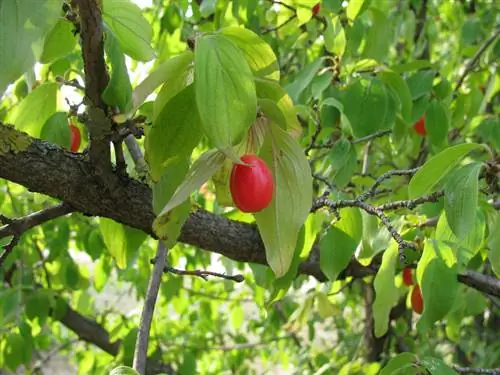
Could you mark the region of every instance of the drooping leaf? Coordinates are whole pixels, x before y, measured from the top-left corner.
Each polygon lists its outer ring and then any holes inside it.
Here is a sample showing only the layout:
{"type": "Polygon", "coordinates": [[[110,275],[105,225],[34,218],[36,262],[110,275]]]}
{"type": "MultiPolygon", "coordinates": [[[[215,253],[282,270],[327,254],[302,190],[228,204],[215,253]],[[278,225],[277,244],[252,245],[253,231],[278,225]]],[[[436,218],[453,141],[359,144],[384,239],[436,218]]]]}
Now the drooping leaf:
{"type": "Polygon", "coordinates": [[[256,77],[265,78],[276,81],[280,81],[280,73],[277,59],[270,45],[265,42],[262,38],[250,30],[245,28],[237,27],[228,27],[221,30],[221,34],[223,35],[236,45],[242,51],[251,70],[256,77]]]}
{"type": "Polygon", "coordinates": [[[391,23],[384,12],[373,7],[368,9],[371,22],[371,26],[367,33],[362,55],[365,58],[369,58],[378,61],[382,61],[387,58],[389,50],[390,44],[392,41],[392,35],[393,31],[391,27],[391,23]]]}
{"type": "Polygon", "coordinates": [[[300,132],[301,128],[297,118],[297,112],[289,95],[278,83],[267,79],[255,79],[256,90],[259,101],[259,105],[264,113],[273,121],[279,125],[284,129],[288,129],[290,131],[300,132]],[[274,104],[271,108],[267,105],[263,105],[263,99],[274,104]],[[278,110],[273,110],[275,108],[278,110]]]}
{"type": "Polygon", "coordinates": [[[133,89],[133,108],[138,108],[154,90],[162,84],[169,85],[171,80],[182,75],[188,68],[193,61],[194,56],[192,52],[188,50],[180,54],[169,59],[161,64],[152,72],[138,85],[133,89]]]}
{"type": "Polygon", "coordinates": [[[299,99],[304,90],[307,88],[314,78],[321,67],[323,63],[323,59],[319,58],[314,61],[303,68],[293,81],[285,85],[285,88],[295,105],[301,101],[299,99]]]}
{"type": "Polygon", "coordinates": [[[438,101],[433,100],[427,109],[426,114],[426,124],[425,126],[431,143],[437,147],[442,147],[445,143],[447,139],[448,129],[449,125],[448,123],[449,121],[445,110],[442,105],[438,101]]]}
{"type": "Polygon", "coordinates": [[[58,83],[45,83],[37,87],[10,112],[7,118],[6,122],[14,124],[18,129],[25,132],[34,137],[39,137],[42,127],[52,114],[56,112],[56,107],[58,87],[58,83]]]}
{"type": "Polygon", "coordinates": [[[105,50],[110,62],[111,70],[111,74],[109,82],[102,94],[103,99],[109,106],[117,106],[120,110],[121,113],[125,113],[132,108],[132,88],[129,77],[124,55],[116,37],[112,32],[108,31],[106,34],[105,43],[105,50]]]}
{"type": "Polygon", "coordinates": [[[431,91],[435,74],[434,70],[422,70],[424,71],[419,71],[410,76],[407,80],[407,84],[410,90],[413,100],[418,99],[431,91]]]}
{"type": "Polygon", "coordinates": [[[437,321],[444,318],[452,307],[458,291],[457,268],[457,261],[453,249],[441,242],[433,240],[429,240],[425,242],[424,251],[417,267],[417,281],[421,288],[424,306],[422,315],[417,324],[417,328],[423,332],[427,330],[437,321]]]}
{"type": "Polygon", "coordinates": [[[364,4],[364,0],[358,0],[356,1],[350,1],[347,6],[346,10],[346,14],[348,18],[348,19],[353,20],[358,16],[364,4]]]}
{"type": "Polygon", "coordinates": [[[73,27],[72,23],[64,19],[61,19],[55,24],[46,37],[44,42],[43,51],[40,58],[40,62],[44,64],[48,64],[68,55],[74,50],[78,38],[73,33],[73,27]]]}
{"type": "Polygon", "coordinates": [[[362,227],[362,219],[361,214],[358,208],[345,208],[339,211],[341,219],[332,226],[320,243],[320,267],[322,271],[331,281],[335,281],[342,270],[344,270],[351,260],[356,249],[361,239],[363,230],[362,227]]]}
{"type": "Polygon", "coordinates": [[[312,179],[310,167],[300,146],[292,137],[276,125],[270,124],[260,155],[266,162],[273,173],[274,183],[273,199],[268,207],[254,215],[266,249],[266,258],[277,278],[283,276],[290,267],[299,232],[307,217],[312,203],[312,179]]]}
{"type": "Polygon", "coordinates": [[[456,251],[458,261],[458,265],[461,269],[465,269],[469,263],[480,250],[484,242],[486,224],[484,216],[481,211],[478,210],[475,215],[475,219],[469,232],[462,238],[458,238],[451,229],[447,220],[447,216],[445,212],[442,213],[438,221],[435,234],[435,239],[451,245],[456,251]]]}
{"type": "Polygon", "coordinates": [[[46,121],[41,130],[40,137],[42,139],[68,149],[70,148],[71,140],[71,132],[69,127],[68,122],[67,114],[63,112],[56,112],[46,121]]]}
{"type": "Polygon", "coordinates": [[[471,231],[474,226],[478,204],[478,179],[482,164],[478,163],[472,163],[458,169],[452,173],[445,187],[445,197],[444,202],[447,221],[454,234],[459,238],[463,238],[471,231]]]}
{"type": "Polygon", "coordinates": [[[328,158],[330,162],[331,170],[330,174],[333,182],[340,189],[344,188],[349,182],[357,167],[357,156],[355,148],[350,142],[343,138],[336,142],[329,153],[328,158]]]}
{"type": "Polygon", "coordinates": [[[327,51],[332,53],[340,57],[343,55],[346,47],[346,39],[345,32],[338,16],[334,16],[332,19],[326,18],[327,23],[326,28],[324,34],[325,43],[325,47],[327,51]]]}
{"type": "Polygon", "coordinates": [[[373,305],[373,314],[375,326],[374,328],[375,336],[380,337],[384,335],[388,330],[389,316],[391,309],[397,302],[399,298],[398,290],[395,284],[395,280],[394,276],[398,259],[398,248],[396,243],[393,240],[383,255],[381,266],[378,271],[374,281],[374,287],[376,296],[373,305]]]}
{"type": "Polygon", "coordinates": [[[167,102],[163,109],[154,121],[153,125],[146,134],[145,146],[146,152],[146,159],[150,167],[151,176],[154,181],[158,181],[164,168],[166,163],[181,159],[190,156],[194,148],[198,143],[201,137],[201,121],[198,111],[194,110],[196,103],[194,86],[190,85],[183,90],[167,102]]]}
{"type": "Polygon", "coordinates": [[[140,8],[135,4],[128,0],[103,0],[103,19],[115,35],[123,52],[135,60],[144,61],[148,61],[152,59],[154,55],[154,51],[151,46],[153,32],[151,27],[148,22],[144,17],[140,8]]]}
{"type": "Polygon", "coordinates": [[[163,208],[158,216],[160,217],[165,215],[173,209],[183,203],[190,195],[193,192],[209,179],[222,165],[225,159],[225,155],[216,150],[210,150],[201,155],[193,164],[188,172],[186,177],[182,183],[179,186],[169,201],[163,208]]]}
{"type": "Polygon", "coordinates": [[[397,94],[401,103],[401,114],[404,120],[411,123],[412,105],[412,99],[410,91],[406,83],[401,76],[393,71],[387,70],[380,73],[379,76],[383,82],[390,86],[397,94]]]}
{"type": "Polygon", "coordinates": [[[447,148],[427,161],[411,179],[408,189],[409,198],[413,199],[419,196],[431,193],[437,190],[439,185],[452,169],[471,151],[483,147],[479,144],[471,143],[464,143],[447,148]]]}
{"type": "Polygon", "coordinates": [[[489,248],[488,257],[492,266],[492,268],[497,277],[500,277],[500,230],[495,229],[500,227],[500,212],[495,212],[489,217],[488,224],[489,233],[488,240],[488,246],[489,248]]]}
{"type": "Polygon", "coordinates": [[[387,90],[379,78],[365,78],[358,79],[348,87],[345,97],[343,101],[345,114],[350,122],[353,134],[357,139],[374,133],[380,130],[386,129],[392,125],[385,122],[388,113],[389,99],[387,90]]]}
{"type": "Polygon", "coordinates": [[[196,103],[202,122],[202,127],[207,137],[215,147],[226,152],[233,146],[242,141],[251,125],[256,120],[257,104],[257,98],[253,76],[248,64],[241,50],[228,39],[221,35],[206,35],[197,41],[195,53],[195,81],[196,103]]]}

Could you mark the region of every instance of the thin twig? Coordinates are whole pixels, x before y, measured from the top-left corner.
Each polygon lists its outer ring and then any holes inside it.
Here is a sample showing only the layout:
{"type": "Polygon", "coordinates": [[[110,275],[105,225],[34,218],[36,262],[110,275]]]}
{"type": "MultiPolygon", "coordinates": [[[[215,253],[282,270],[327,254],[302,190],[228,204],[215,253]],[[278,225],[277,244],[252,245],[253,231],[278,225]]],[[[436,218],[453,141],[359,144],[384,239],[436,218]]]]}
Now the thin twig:
{"type": "Polygon", "coordinates": [[[3,251],[0,255],[0,267],[2,266],[6,259],[10,254],[19,241],[20,239],[20,235],[15,234],[9,243],[3,247],[3,251]]]}
{"type": "Polygon", "coordinates": [[[458,372],[464,374],[483,374],[496,375],[500,375],[500,368],[486,369],[488,368],[473,368],[463,367],[455,365],[452,365],[453,369],[458,372]]]}
{"type": "Polygon", "coordinates": [[[297,10],[293,7],[281,1],[277,0],[268,0],[269,2],[273,4],[277,4],[282,6],[290,10],[295,13],[296,11],[297,10]]]}
{"type": "Polygon", "coordinates": [[[470,73],[476,64],[479,60],[481,56],[486,50],[495,40],[500,34],[500,28],[498,28],[481,46],[473,57],[468,63],[458,81],[454,90],[454,94],[456,95],[468,74],[470,73]]]}
{"type": "Polygon", "coordinates": [[[382,130],[361,138],[354,140],[351,141],[352,144],[357,144],[372,140],[378,138],[391,134],[393,132],[390,130],[382,130]]]}
{"type": "Polygon", "coordinates": [[[311,150],[315,145],[318,137],[322,129],[321,123],[319,121],[315,121],[316,127],[315,131],[312,136],[311,139],[310,143],[304,152],[306,156],[308,156],[311,150]]]}
{"type": "Polygon", "coordinates": [[[367,143],[365,146],[363,158],[362,168],[361,173],[364,174],[368,173],[369,165],[369,155],[371,150],[372,144],[371,140],[367,142],[367,143]]]}
{"type": "MultiPolygon", "coordinates": [[[[186,276],[193,276],[200,277],[207,281],[207,276],[212,276],[221,278],[237,282],[245,281],[243,275],[228,275],[222,274],[215,272],[203,270],[182,270],[176,269],[167,265],[163,267],[163,272],[168,273],[172,273],[177,275],[186,276]]],[[[156,259],[151,260],[152,263],[156,262],[156,259]]]]}
{"type": "Polygon", "coordinates": [[[141,375],[145,374],[147,361],[147,352],[151,325],[152,319],[163,273],[163,269],[165,265],[167,253],[167,248],[161,239],[158,244],[158,248],[153,269],[141,315],[139,330],[136,342],[133,364],[133,368],[141,375]]]}
{"type": "Polygon", "coordinates": [[[384,204],[379,206],[379,209],[383,211],[392,210],[403,208],[409,209],[413,209],[419,205],[429,202],[437,202],[440,197],[444,196],[444,191],[439,191],[428,195],[422,196],[418,198],[410,200],[403,200],[391,202],[384,204]]]}
{"type": "Polygon", "coordinates": [[[392,170],[387,172],[383,174],[378,178],[376,180],[371,189],[358,197],[358,200],[363,201],[374,196],[374,194],[379,186],[386,180],[394,176],[401,176],[412,175],[418,171],[418,168],[412,168],[414,169],[400,170],[392,170]]]}
{"type": "Polygon", "coordinates": [[[298,14],[294,14],[284,22],[282,24],[272,28],[267,29],[262,31],[261,34],[266,34],[271,32],[276,31],[285,26],[298,16],[296,15],[298,14]]]}

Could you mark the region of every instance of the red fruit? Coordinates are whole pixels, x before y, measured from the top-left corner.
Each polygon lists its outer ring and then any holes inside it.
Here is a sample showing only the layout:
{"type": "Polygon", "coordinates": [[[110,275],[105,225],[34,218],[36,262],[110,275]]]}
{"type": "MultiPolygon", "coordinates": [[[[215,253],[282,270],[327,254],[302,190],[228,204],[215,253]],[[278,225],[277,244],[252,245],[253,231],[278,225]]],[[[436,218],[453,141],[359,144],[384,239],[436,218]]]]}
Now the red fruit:
{"type": "Polygon", "coordinates": [[[426,132],[425,123],[425,115],[424,115],[414,124],[413,128],[415,129],[416,133],[420,135],[425,136],[427,131],[426,132]]]}
{"type": "Polygon", "coordinates": [[[71,135],[71,146],[70,150],[73,152],[78,152],[80,146],[81,140],[81,136],[80,131],[77,127],[72,124],[70,125],[71,135]]]}
{"type": "Polygon", "coordinates": [[[403,270],[402,274],[403,278],[403,283],[408,286],[414,285],[413,284],[412,269],[408,267],[405,267],[403,270]]]}
{"type": "Polygon", "coordinates": [[[274,186],[272,173],[264,161],[255,155],[248,154],[241,157],[241,160],[250,166],[235,164],[233,166],[230,178],[230,189],[233,200],[235,204],[241,211],[254,213],[262,210],[269,205],[273,197],[274,186]]]}
{"type": "Polygon", "coordinates": [[[418,314],[421,314],[423,310],[423,299],[419,285],[415,285],[415,286],[412,291],[411,298],[411,303],[413,311],[418,314]]]}
{"type": "Polygon", "coordinates": [[[314,5],[312,9],[313,16],[315,16],[319,13],[320,9],[320,3],[318,3],[314,5]]]}

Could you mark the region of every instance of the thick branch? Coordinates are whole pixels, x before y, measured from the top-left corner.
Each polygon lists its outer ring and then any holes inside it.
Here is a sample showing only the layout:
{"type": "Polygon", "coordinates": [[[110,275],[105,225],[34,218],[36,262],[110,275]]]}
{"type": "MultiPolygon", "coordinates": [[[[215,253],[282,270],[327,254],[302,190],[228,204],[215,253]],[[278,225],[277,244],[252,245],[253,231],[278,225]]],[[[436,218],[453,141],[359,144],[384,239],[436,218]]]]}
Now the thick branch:
{"type": "MultiPolygon", "coordinates": [[[[109,332],[102,326],[95,321],[82,315],[64,302],[65,306],[65,314],[57,320],[70,330],[74,332],[79,338],[79,339],[95,345],[107,353],[114,357],[118,355],[121,343],[119,340],[113,342],[111,341],[109,332]]],[[[149,359],[147,365],[146,374],[152,374],[165,373],[170,374],[174,373],[172,368],[169,364],[162,363],[149,359]]]]}
{"type": "MultiPolygon", "coordinates": [[[[42,193],[63,201],[77,210],[89,215],[110,218],[118,222],[140,229],[153,236],[152,223],[155,217],[152,208],[152,198],[150,189],[145,185],[132,179],[124,179],[122,184],[117,185],[113,193],[103,190],[91,175],[92,166],[82,156],[64,150],[45,141],[29,138],[31,144],[26,150],[15,153],[9,152],[0,155],[0,177],[22,185],[35,192],[42,193]]],[[[255,225],[234,221],[199,209],[190,215],[182,229],[179,241],[209,251],[218,253],[236,261],[267,265],[263,242],[255,225]]],[[[460,281],[483,292],[500,297],[500,281],[491,277],[483,280],[478,272],[469,271],[461,276],[460,281]]],[[[320,271],[318,251],[312,251],[309,260],[299,266],[299,273],[313,276],[320,281],[325,281],[327,277],[320,271]]],[[[376,267],[365,267],[353,260],[340,277],[351,276],[359,278],[376,273],[376,267]]]]}

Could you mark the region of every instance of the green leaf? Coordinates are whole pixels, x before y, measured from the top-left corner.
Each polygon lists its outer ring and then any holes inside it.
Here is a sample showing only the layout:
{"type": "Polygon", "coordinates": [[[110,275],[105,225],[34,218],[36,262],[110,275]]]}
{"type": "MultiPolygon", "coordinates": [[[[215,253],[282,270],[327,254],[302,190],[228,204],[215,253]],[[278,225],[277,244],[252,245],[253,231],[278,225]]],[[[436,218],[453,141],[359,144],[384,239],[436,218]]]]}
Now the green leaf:
{"type": "Polygon", "coordinates": [[[361,214],[358,208],[345,208],[339,211],[341,219],[330,228],[327,233],[322,239],[320,243],[320,267],[323,273],[332,281],[336,280],[341,271],[345,269],[351,260],[356,249],[361,239],[362,233],[362,219],[361,214]]]}
{"type": "Polygon", "coordinates": [[[141,243],[145,240],[147,236],[145,233],[134,228],[131,228],[107,218],[100,218],[100,229],[105,244],[109,252],[114,259],[118,267],[122,269],[126,268],[132,260],[132,255],[137,252],[137,250],[141,243]]]}
{"type": "Polygon", "coordinates": [[[276,277],[280,277],[286,274],[291,265],[300,229],[306,220],[312,203],[312,178],[309,164],[299,144],[288,134],[276,125],[270,124],[260,154],[272,171],[274,180],[274,190],[272,202],[267,208],[254,215],[263,241],[266,249],[266,258],[276,277]]]}
{"type": "Polygon", "coordinates": [[[456,249],[459,266],[461,269],[465,269],[469,263],[480,250],[483,245],[486,228],[486,223],[484,215],[479,209],[476,213],[475,220],[472,225],[471,230],[462,238],[457,238],[450,227],[447,220],[447,216],[445,212],[442,213],[438,221],[435,234],[435,239],[447,243],[456,249]]]}
{"type": "Polygon", "coordinates": [[[28,319],[33,320],[34,318],[38,318],[39,323],[42,327],[44,323],[49,314],[50,309],[51,305],[51,290],[39,289],[31,293],[26,303],[25,309],[26,315],[28,319]]]}
{"type": "Polygon", "coordinates": [[[458,373],[448,366],[441,360],[437,358],[431,357],[424,357],[419,360],[420,365],[427,369],[432,375],[457,375],[458,373]]]}
{"type": "Polygon", "coordinates": [[[187,375],[196,374],[197,372],[197,361],[196,357],[192,352],[186,351],[185,350],[183,357],[183,361],[179,368],[179,371],[180,375],[187,375]]]}
{"type": "Polygon", "coordinates": [[[335,16],[331,19],[326,17],[327,24],[324,33],[325,48],[326,48],[328,52],[332,53],[340,57],[343,55],[346,47],[346,39],[345,32],[338,16],[335,16]]]}
{"type": "Polygon", "coordinates": [[[105,43],[105,51],[110,61],[111,69],[111,76],[108,84],[102,94],[102,97],[106,104],[119,107],[121,113],[125,113],[131,109],[132,105],[132,88],[128,74],[127,67],[125,61],[125,57],[119,44],[113,33],[108,31],[106,34],[105,43]]]}
{"type": "Polygon", "coordinates": [[[393,38],[392,36],[393,32],[392,28],[390,27],[391,23],[385,13],[375,8],[369,8],[369,13],[371,22],[371,26],[368,30],[365,38],[365,42],[362,54],[362,57],[376,60],[377,61],[382,61],[387,58],[389,51],[390,44],[393,38]]]}
{"type": "Polygon", "coordinates": [[[424,304],[424,308],[423,313],[417,324],[417,328],[423,332],[431,328],[433,323],[445,317],[453,305],[458,291],[457,268],[456,259],[453,249],[441,242],[430,240],[425,242],[424,251],[417,267],[417,277],[418,283],[421,287],[424,304]]]}
{"type": "Polygon", "coordinates": [[[357,0],[355,1],[349,1],[346,10],[346,14],[349,20],[353,20],[357,17],[361,10],[363,6],[364,2],[364,0],[357,0]]]}
{"type": "Polygon", "coordinates": [[[243,309],[241,305],[236,305],[231,309],[230,314],[230,318],[231,326],[234,331],[239,331],[241,328],[245,320],[245,315],[243,309]]]}
{"type": "Polygon", "coordinates": [[[283,128],[292,131],[300,131],[301,127],[297,118],[297,112],[289,95],[278,83],[268,79],[255,79],[256,90],[259,101],[259,105],[266,116],[283,128]],[[263,105],[262,98],[274,104],[271,108],[267,105],[263,105]]]}
{"type": "Polygon", "coordinates": [[[388,113],[389,101],[388,93],[384,85],[380,79],[376,78],[362,78],[357,80],[352,84],[348,88],[343,101],[345,114],[350,121],[353,134],[356,138],[364,137],[372,134],[380,130],[386,129],[392,125],[385,122],[388,113]]]}
{"type": "Polygon", "coordinates": [[[146,134],[145,144],[146,154],[146,159],[150,167],[151,176],[154,181],[158,181],[166,164],[190,156],[195,146],[199,143],[201,136],[201,121],[198,111],[194,110],[196,103],[194,86],[190,85],[183,90],[167,102],[163,109],[154,121],[153,125],[146,134]]]}
{"type": "Polygon", "coordinates": [[[302,68],[293,81],[285,85],[285,88],[294,103],[297,104],[300,102],[299,98],[303,92],[310,84],[323,64],[323,58],[318,58],[311,63],[302,68]]]}
{"type": "Polygon", "coordinates": [[[397,302],[399,298],[398,290],[395,284],[395,276],[396,264],[398,260],[398,250],[397,245],[393,240],[384,253],[382,259],[382,263],[375,277],[374,286],[376,296],[373,305],[374,326],[375,337],[382,337],[388,330],[389,317],[390,311],[397,302]]]}
{"type": "Polygon", "coordinates": [[[222,30],[221,33],[223,35],[237,46],[242,51],[251,70],[256,77],[265,78],[276,81],[280,81],[280,72],[276,56],[270,45],[266,43],[263,39],[249,29],[238,27],[227,27],[222,30]]]}
{"type": "Polygon", "coordinates": [[[0,1],[0,98],[9,84],[13,82],[33,66],[40,53],[40,49],[46,34],[58,19],[61,5],[57,2],[48,1],[50,2],[37,3],[36,12],[33,7],[33,3],[26,1],[0,1]]]}
{"type": "Polygon", "coordinates": [[[330,175],[337,188],[342,189],[348,184],[357,168],[357,156],[355,148],[348,140],[342,138],[334,144],[328,156],[328,159],[330,163],[331,169],[330,175]]]}
{"type": "Polygon", "coordinates": [[[73,51],[76,45],[77,39],[73,32],[74,27],[71,22],[61,18],[54,26],[48,34],[45,39],[42,53],[39,61],[43,64],[48,64],[68,55],[73,51]]]}
{"type": "Polygon", "coordinates": [[[434,70],[423,70],[425,71],[420,71],[410,76],[407,80],[407,84],[410,90],[413,100],[418,99],[431,91],[435,74],[434,70]]]}
{"type": "Polygon", "coordinates": [[[105,254],[101,254],[100,258],[95,265],[94,272],[94,286],[97,292],[101,292],[106,284],[109,278],[112,269],[111,258],[105,254]]]}
{"type": "Polygon", "coordinates": [[[109,375],[139,375],[139,373],[132,368],[127,366],[121,366],[114,368],[110,373],[109,375]]]}
{"type": "Polygon", "coordinates": [[[340,313],[341,312],[339,308],[334,305],[328,298],[326,294],[321,292],[317,292],[315,296],[319,315],[323,319],[333,316],[340,313]]]}
{"type": "Polygon", "coordinates": [[[40,138],[47,141],[58,145],[67,149],[69,149],[71,144],[71,131],[68,122],[67,114],[63,112],[57,112],[50,116],[41,129],[40,138]]]}
{"type": "Polygon", "coordinates": [[[103,19],[115,35],[123,52],[127,55],[136,60],[143,61],[150,61],[154,56],[154,51],[151,46],[153,32],[151,27],[148,22],[144,17],[140,8],[135,4],[127,0],[103,0],[103,19]]]}
{"type": "Polygon", "coordinates": [[[3,351],[3,357],[4,363],[9,370],[14,371],[23,363],[23,353],[25,349],[24,347],[25,343],[23,338],[21,334],[15,333],[11,333],[6,336],[5,341],[5,345],[3,351]]]}
{"type": "Polygon", "coordinates": [[[194,56],[192,51],[189,50],[169,59],[161,64],[153,71],[138,85],[134,88],[132,96],[133,98],[133,108],[135,109],[139,107],[154,90],[162,84],[169,85],[171,81],[185,73],[193,62],[194,56]]]}
{"type": "Polygon", "coordinates": [[[406,122],[411,122],[412,108],[412,99],[410,91],[405,81],[399,74],[393,71],[387,70],[380,73],[379,76],[382,81],[393,89],[397,94],[401,103],[401,114],[403,118],[406,122]]]}
{"type": "Polygon", "coordinates": [[[435,100],[433,100],[427,109],[426,116],[426,127],[429,138],[432,144],[437,147],[442,147],[447,140],[449,122],[447,114],[445,110],[441,104],[435,100]]]}
{"type": "Polygon", "coordinates": [[[478,204],[478,179],[482,164],[478,163],[472,163],[458,169],[452,173],[445,187],[445,197],[444,201],[447,220],[451,229],[458,238],[464,238],[471,230],[474,226],[478,204]]]}
{"type": "Polygon", "coordinates": [[[470,152],[483,146],[479,144],[471,143],[464,143],[447,148],[427,161],[411,179],[408,189],[409,198],[413,199],[423,195],[432,193],[438,189],[439,185],[454,167],[470,152]]]}
{"type": "Polygon", "coordinates": [[[43,125],[56,110],[57,95],[58,89],[58,83],[45,83],[36,88],[9,113],[6,122],[14,124],[18,129],[34,137],[39,137],[43,125]]]}
{"type": "Polygon", "coordinates": [[[177,189],[171,198],[161,211],[158,218],[165,215],[173,209],[181,204],[189,197],[191,193],[198,189],[204,183],[221,167],[225,159],[225,155],[216,150],[210,150],[201,155],[193,164],[187,174],[185,179],[177,189]]]}
{"type": "Polygon", "coordinates": [[[381,371],[379,375],[393,375],[395,372],[408,365],[416,363],[419,360],[415,354],[406,352],[402,353],[391,359],[389,361],[385,367],[381,371]]]}
{"type": "Polygon", "coordinates": [[[488,239],[488,246],[489,248],[488,255],[493,271],[497,277],[500,277],[500,230],[495,229],[500,227],[500,212],[493,212],[488,218],[488,228],[489,232],[488,239]]]}
{"type": "Polygon", "coordinates": [[[219,35],[207,35],[197,41],[195,53],[195,81],[196,103],[202,122],[202,127],[208,139],[219,149],[225,151],[242,141],[251,125],[256,120],[257,106],[257,99],[253,75],[241,51],[226,37],[219,35]]]}

